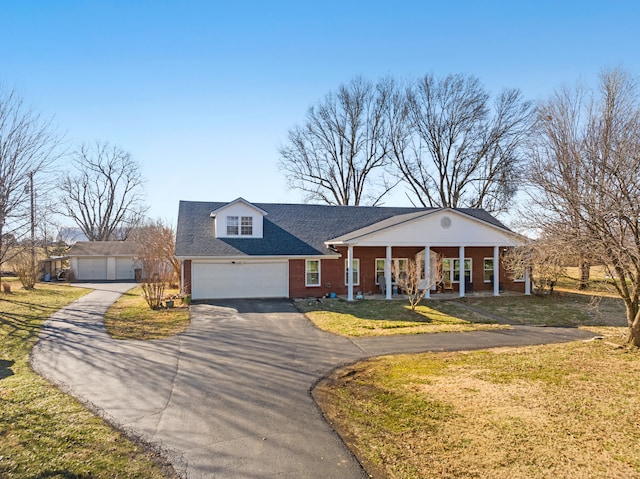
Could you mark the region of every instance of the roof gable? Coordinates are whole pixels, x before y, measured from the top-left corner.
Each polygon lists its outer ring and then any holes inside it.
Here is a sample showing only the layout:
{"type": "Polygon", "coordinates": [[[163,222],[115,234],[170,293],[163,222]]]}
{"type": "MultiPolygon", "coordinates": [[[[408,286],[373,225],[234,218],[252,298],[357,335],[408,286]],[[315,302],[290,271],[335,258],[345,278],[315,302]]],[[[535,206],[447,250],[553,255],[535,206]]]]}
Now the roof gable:
{"type": "Polygon", "coordinates": [[[509,245],[522,243],[524,237],[513,232],[482,210],[468,209],[439,208],[430,210],[419,211],[395,216],[361,229],[352,231],[345,235],[328,240],[326,244],[341,245],[377,246],[390,244],[401,246],[428,244],[435,246],[456,246],[509,245]]]}
{"type": "Polygon", "coordinates": [[[212,211],[210,214],[211,217],[214,217],[224,211],[237,205],[243,205],[252,209],[263,216],[268,214],[267,212],[253,204],[241,197],[240,197],[212,211]]]}

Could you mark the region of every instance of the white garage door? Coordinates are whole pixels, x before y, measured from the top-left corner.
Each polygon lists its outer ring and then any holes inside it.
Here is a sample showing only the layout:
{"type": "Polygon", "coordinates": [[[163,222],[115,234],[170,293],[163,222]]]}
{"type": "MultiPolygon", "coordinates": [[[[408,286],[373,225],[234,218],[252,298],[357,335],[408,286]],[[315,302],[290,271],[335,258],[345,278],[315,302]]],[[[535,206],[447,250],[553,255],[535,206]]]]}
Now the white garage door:
{"type": "Polygon", "coordinates": [[[81,280],[107,280],[107,262],[106,258],[78,258],[78,270],[76,279],[81,280]]]}
{"type": "Polygon", "coordinates": [[[116,258],[116,280],[132,280],[135,278],[135,274],[133,264],[133,260],[130,258],[116,258]]]}
{"type": "Polygon", "coordinates": [[[288,261],[272,262],[243,262],[239,261],[234,264],[230,263],[192,263],[192,299],[247,298],[288,297],[288,261]]]}

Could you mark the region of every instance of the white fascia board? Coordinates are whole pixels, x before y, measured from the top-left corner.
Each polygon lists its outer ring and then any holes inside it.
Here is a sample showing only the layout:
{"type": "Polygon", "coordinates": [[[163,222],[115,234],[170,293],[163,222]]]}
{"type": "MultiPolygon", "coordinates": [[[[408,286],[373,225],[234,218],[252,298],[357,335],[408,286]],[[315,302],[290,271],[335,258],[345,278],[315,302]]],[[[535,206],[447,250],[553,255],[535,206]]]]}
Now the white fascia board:
{"type": "MultiPolygon", "coordinates": [[[[416,246],[416,241],[393,241],[391,245],[388,241],[380,243],[376,242],[370,243],[367,240],[368,237],[376,236],[385,231],[388,231],[415,221],[421,220],[427,216],[443,213],[449,213],[489,228],[505,236],[513,239],[513,243],[505,246],[512,246],[525,243],[531,241],[527,237],[498,226],[460,211],[450,208],[443,208],[435,210],[428,211],[423,214],[412,215],[406,219],[390,224],[386,225],[387,220],[382,220],[380,228],[375,228],[375,224],[331,240],[326,241],[324,245],[356,246],[360,244],[363,246],[416,246]]],[[[455,237],[449,242],[438,241],[438,246],[493,246],[496,242],[473,242],[463,241],[455,237]]]]}
{"type": "Polygon", "coordinates": [[[268,213],[260,208],[249,202],[241,197],[240,197],[226,204],[215,210],[210,213],[210,217],[214,217],[220,212],[238,203],[241,203],[253,209],[264,216],[268,215],[268,213]]]}
{"type": "Polygon", "coordinates": [[[276,260],[307,259],[311,258],[318,259],[338,259],[342,257],[341,255],[336,253],[331,255],[285,255],[257,256],[253,255],[233,256],[183,256],[179,257],[184,260],[223,261],[239,261],[260,260],[271,261],[276,260]]]}

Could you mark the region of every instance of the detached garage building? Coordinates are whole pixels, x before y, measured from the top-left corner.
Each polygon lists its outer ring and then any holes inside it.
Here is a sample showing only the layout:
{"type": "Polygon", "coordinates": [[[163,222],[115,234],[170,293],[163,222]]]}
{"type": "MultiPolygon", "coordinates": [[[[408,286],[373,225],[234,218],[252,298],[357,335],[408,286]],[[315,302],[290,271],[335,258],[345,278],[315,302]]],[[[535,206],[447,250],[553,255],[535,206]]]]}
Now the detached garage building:
{"type": "Polygon", "coordinates": [[[76,281],[126,281],[136,279],[137,258],[139,251],[138,243],[130,241],[98,241],[90,242],[76,242],[68,252],[71,272],[76,281]]]}

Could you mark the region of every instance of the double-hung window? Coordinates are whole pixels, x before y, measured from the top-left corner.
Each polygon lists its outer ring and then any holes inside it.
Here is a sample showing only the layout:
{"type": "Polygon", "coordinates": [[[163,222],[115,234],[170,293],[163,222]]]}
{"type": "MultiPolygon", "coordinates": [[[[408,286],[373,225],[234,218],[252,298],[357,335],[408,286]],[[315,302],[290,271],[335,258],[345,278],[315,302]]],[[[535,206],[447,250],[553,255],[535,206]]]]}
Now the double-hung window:
{"type": "Polygon", "coordinates": [[[241,225],[240,234],[249,236],[253,235],[253,217],[249,216],[242,216],[241,219],[241,225]]]}
{"type": "Polygon", "coordinates": [[[253,217],[249,216],[226,216],[226,224],[227,236],[253,236],[253,217]]]}
{"type": "MultiPolygon", "coordinates": [[[[406,277],[407,272],[408,260],[407,258],[392,258],[392,284],[396,284],[396,276],[398,275],[401,277],[406,277]]],[[[382,258],[378,258],[376,261],[376,285],[380,284],[380,278],[384,278],[385,272],[385,267],[386,259],[382,258]]]]}
{"type": "Polygon", "coordinates": [[[227,235],[230,236],[237,236],[239,233],[239,220],[238,216],[228,216],[226,217],[226,221],[227,235]]]}
{"type": "MultiPolygon", "coordinates": [[[[361,261],[357,258],[354,258],[353,261],[352,275],[353,281],[353,285],[358,287],[359,283],[359,261],[361,261]]],[[[345,285],[348,285],[348,259],[345,259],[345,285]]]]}
{"type": "Polygon", "coordinates": [[[312,259],[310,260],[306,260],[305,265],[305,286],[320,286],[320,270],[320,260],[316,259],[312,259]]]}
{"type": "Polygon", "coordinates": [[[494,262],[493,258],[484,258],[484,282],[486,283],[490,283],[493,281],[494,275],[494,262]]]}
{"type": "MultiPolygon", "coordinates": [[[[471,282],[471,258],[464,258],[464,278],[465,282],[471,282]]],[[[453,265],[453,282],[460,282],[460,259],[453,259],[452,263],[453,265]]]]}

